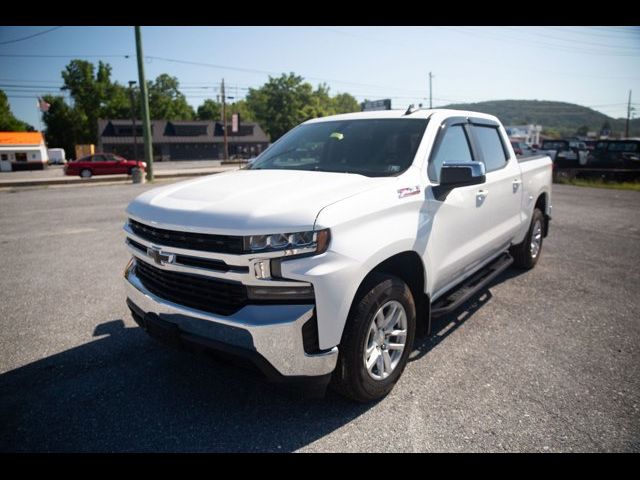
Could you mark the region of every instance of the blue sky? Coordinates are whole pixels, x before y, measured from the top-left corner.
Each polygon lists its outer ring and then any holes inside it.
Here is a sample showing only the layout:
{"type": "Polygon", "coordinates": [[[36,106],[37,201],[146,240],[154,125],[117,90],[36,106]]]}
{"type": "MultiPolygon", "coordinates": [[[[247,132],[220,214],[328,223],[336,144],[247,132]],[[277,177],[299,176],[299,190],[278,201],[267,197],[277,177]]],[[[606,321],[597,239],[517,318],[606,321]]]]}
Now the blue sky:
{"type": "MultiPolygon", "coordinates": [[[[349,92],[359,100],[392,98],[392,108],[403,108],[412,103],[428,105],[428,71],[434,72],[433,89],[434,107],[456,102],[508,99],[531,99],[564,101],[588,106],[614,117],[626,117],[626,103],[629,90],[634,90],[634,102],[640,115],[640,27],[591,26],[587,27],[374,27],[142,27],[147,79],[153,79],[162,72],[177,76],[189,101],[195,108],[208,97],[215,98],[220,81],[224,76],[229,94],[241,99],[250,87],[260,86],[272,75],[293,71],[315,85],[323,81],[329,85],[332,93],[349,92]]],[[[35,99],[38,94],[56,93],[62,82],[60,73],[72,58],[83,58],[97,63],[100,58],[113,66],[112,78],[122,83],[137,79],[133,27],[92,27],[68,26],[22,41],[13,41],[53,27],[0,27],[0,87],[8,94],[14,115],[39,129],[40,125],[35,99]]]]}

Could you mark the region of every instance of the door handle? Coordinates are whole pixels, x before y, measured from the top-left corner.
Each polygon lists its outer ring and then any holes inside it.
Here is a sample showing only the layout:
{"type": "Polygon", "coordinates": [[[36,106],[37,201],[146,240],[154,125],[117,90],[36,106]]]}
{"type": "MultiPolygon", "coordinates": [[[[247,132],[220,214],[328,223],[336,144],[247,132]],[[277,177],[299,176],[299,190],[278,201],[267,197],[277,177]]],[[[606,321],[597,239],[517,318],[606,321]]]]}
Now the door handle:
{"type": "Polygon", "coordinates": [[[481,197],[486,197],[488,194],[489,193],[488,190],[482,189],[477,191],[476,196],[481,197]]]}
{"type": "Polygon", "coordinates": [[[518,190],[520,185],[522,184],[522,180],[517,178],[513,180],[512,185],[513,193],[516,193],[518,190]]]}

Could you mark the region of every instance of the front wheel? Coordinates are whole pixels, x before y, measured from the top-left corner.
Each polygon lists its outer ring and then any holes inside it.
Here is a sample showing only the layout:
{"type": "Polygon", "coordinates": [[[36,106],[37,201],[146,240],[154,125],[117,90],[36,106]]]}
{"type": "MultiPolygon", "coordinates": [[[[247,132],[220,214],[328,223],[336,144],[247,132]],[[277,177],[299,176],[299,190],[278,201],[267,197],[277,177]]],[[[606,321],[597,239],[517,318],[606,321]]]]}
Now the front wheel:
{"type": "Polygon", "coordinates": [[[83,169],[80,173],[80,177],[83,178],[89,178],[93,175],[92,174],[91,170],[87,169],[83,169]]]}
{"type": "Polygon", "coordinates": [[[340,347],[340,354],[333,380],[334,388],[347,397],[359,402],[370,402],[384,397],[391,391],[406,366],[413,343],[416,325],[416,312],[414,299],[408,286],[399,278],[389,275],[378,274],[374,276],[355,303],[348,318],[340,347]]]}
{"type": "Polygon", "coordinates": [[[511,247],[510,252],[514,259],[514,265],[520,268],[527,269],[533,268],[536,264],[540,256],[541,252],[544,234],[544,216],[540,210],[536,208],[533,213],[530,226],[526,236],[522,243],[511,247]]]}

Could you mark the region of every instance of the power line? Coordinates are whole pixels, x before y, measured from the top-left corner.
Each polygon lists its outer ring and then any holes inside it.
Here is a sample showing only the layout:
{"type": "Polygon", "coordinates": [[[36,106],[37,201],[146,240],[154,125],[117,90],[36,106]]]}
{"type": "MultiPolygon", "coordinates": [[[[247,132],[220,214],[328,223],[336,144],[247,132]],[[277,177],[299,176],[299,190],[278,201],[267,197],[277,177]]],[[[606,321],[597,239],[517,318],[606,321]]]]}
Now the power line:
{"type": "Polygon", "coordinates": [[[612,33],[604,33],[598,30],[593,27],[584,27],[584,26],[572,28],[573,27],[551,27],[547,26],[545,28],[557,31],[561,31],[567,33],[592,37],[594,36],[597,37],[605,38],[617,40],[630,40],[634,36],[636,40],[640,34],[640,31],[633,33],[630,32],[631,36],[628,36],[624,33],[622,37],[616,35],[612,33]]]}
{"type": "MultiPolygon", "coordinates": [[[[165,57],[145,56],[145,58],[149,58],[155,60],[165,61],[174,63],[185,64],[200,66],[225,70],[233,70],[248,73],[254,73],[270,75],[281,75],[283,72],[270,71],[255,69],[241,67],[227,66],[223,65],[192,61],[169,58],[165,57]]],[[[315,80],[325,82],[330,82],[354,85],[365,86],[376,88],[391,89],[395,89],[394,87],[353,82],[335,79],[315,77],[306,75],[302,77],[309,80],[315,80]]]]}
{"type": "Polygon", "coordinates": [[[43,35],[50,32],[63,28],[63,26],[58,26],[51,28],[44,31],[33,34],[28,36],[6,41],[0,42],[0,45],[3,45],[15,43],[33,38],[39,36],[43,35]]]}
{"type": "Polygon", "coordinates": [[[60,81],[58,80],[37,80],[25,79],[5,78],[0,78],[0,81],[15,82],[20,82],[41,83],[54,83],[60,81]]]}
{"type": "Polygon", "coordinates": [[[28,58],[122,58],[129,59],[131,55],[125,54],[112,54],[104,55],[100,54],[86,55],[63,55],[41,54],[0,54],[0,57],[23,58],[21,57],[28,58]]]}
{"type": "Polygon", "coordinates": [[[589,27],[596,31],[605,32],[612,34],[619,35],[624,38],[632,38],[627,35],[637,38],[640,34],[640,30],[636,27],[629,27],[634,29],[630,30],[625,27],[602,27],[596,26],[594,27],[589,27]]]}
{"type": "Polygon", "coordinates": [[[28,85],[10,84],[6,84],[0,83],[0,87],[4,87],[11,88],[9,87],[20,88],[30,88],[34,89],[45,88],[61,88],[61,86],[55,85],[56,86],[46,85],[34,85],[32,86],[28,85]]]}
{"type": "Polygon", "coordinates": [[[514,41],[522,43],[527,43],[535,46],[538,48],[544,47],[546,48],[550,47],[562,51],[573,53],[592,55],[619,56],[640,56],[640,51],[636,53],[608,52],[603,51],[597,52],[593,49],[573,48],[568,46],[534,40],[529,40],[518,37],[491,32],[481,32],[479,27],[474,29],[476,30],[472,32],[463,28],[458,29],[450,27],[439,27],[460,33],[462,33],[476,37],[479,36],[495,40],[505,40],[514,41]]]}
{"type": "MultiPolygon", "coordinates": [[[[616,49],[634,50],[638,50],[638,46],[631,46],[605,45],[601,43],[583,41],[581,40],[569,39],[553,36],[546,33],[543,35],[533,31],[518,30],[533,36],[541,36],[544,38],[554,39],[559,40],[563,42],[578,44],[582,44],[588,46],[596,46],[609,48],[616,49]]],[[[508,29],[514,32],[514,27],[502,27],[508,29]]]]}

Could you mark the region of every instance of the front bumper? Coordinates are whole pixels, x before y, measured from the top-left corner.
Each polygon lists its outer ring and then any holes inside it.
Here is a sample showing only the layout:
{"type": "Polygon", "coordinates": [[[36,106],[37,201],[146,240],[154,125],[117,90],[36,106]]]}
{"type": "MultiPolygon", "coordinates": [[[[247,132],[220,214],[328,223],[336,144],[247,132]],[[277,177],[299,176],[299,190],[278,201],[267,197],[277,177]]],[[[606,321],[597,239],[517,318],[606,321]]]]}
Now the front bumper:
{"type": "Polygon", "coordinates": [[[231,316],[216,315],[173,303],[158,297],[147,290],[135,274],[135,262],[125,273],[125,284],[128,304],[134,314],[141,318],[135,319],[144,325],[148,324],[172,325],[173,336],[216,350],[221,350],[242,355],[249,359],[271,379],[294,380],[309,377],[319,377],[328,375],[335,369],[338,353],[337,347],[317,354],[308,354],[304,351],[302,326],[314,316],[314,305],[247,305],[231,316]]]}

